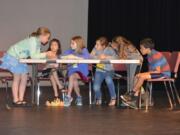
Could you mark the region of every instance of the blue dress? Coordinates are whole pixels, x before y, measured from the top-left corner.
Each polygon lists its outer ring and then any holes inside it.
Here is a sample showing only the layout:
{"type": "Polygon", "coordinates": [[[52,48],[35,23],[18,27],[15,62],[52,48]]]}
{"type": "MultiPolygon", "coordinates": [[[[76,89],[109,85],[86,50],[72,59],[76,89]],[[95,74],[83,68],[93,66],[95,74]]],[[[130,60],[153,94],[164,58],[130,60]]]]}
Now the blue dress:
{"type": "Polygon", "coordinates": [[[2,58],[2,60],[1,58],[2,64],[1,63],[0,68],[8,70],[12,73],[17,74],[23,74],[28,73],[28,68],[27,64],[20,63],[18,59],[8,54],[5,54],[2,58]]]}
{"type": "Polygon", "coordinates": [[[2,64],[1,63],[0,68],[8,70],[12,73],[17,74],[23,74],[28,73],[28,68],[27,64],[20,63],[19,60],[19,59],[24,58],[29,58],[27,57],[36,58],[44,58],[46,57],[45,54],[41,54],[40,52],[40,48],[41,42],[40,44],[39,38],[35,37],[29,37],[25,39],[24,39],[10,47],[5,55],[1,58],[2,64]]]}

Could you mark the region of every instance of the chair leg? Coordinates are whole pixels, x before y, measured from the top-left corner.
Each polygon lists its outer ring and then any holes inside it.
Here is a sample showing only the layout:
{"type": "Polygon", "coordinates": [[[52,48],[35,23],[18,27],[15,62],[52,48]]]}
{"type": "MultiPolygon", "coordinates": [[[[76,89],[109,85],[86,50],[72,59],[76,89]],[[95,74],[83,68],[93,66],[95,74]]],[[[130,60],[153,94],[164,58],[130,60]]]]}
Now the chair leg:
{"type": "Polygon", "coordinates": [[[8,84],[9,86],[8,81],[4,82],[6,83],[6,89],[5,87],[6,91],[6,104],[9,105],[9,99],[8,86],[8,84]]]}
{"type": "Polygon", "coordinates": [[[150,102],[149,104],[150,100],[149,102],[150,97],[149,86],[149,82],[147,82],[146,87],[146,91],[145,92],[146,96],[145,105],[145,111],[148,112],[148,111],[149,107],[148,109],[150,102]],[[149,93],[149,94],[148,95],[148,93],[149,93]]]}
{"type": "Polygon", "coordinates": [[[174,106],[176,106],[175,96],[173,90],[172,86],[170,81],[168,81],[170,88],[173,100],[174,106]]]}
{"type": "Polygon", "coordinates": [[[179,94],[175,85],[175,81],[173,81],[172,84],[173,84],[173,88],[174,88],[177,99],[179,104],[180,104],[180,99],[179,94]]]}
{"type": "Polygon", "coordinates": [[[141,109],[142,103],[142,94],[140,89],[139,96],[139,109],[141,109]]]}
{"type": "Polygon", "coordinates": [[[117,105],[119,108],[120,102],[120,89],[119,86],[120,88],[119,80],[117,80],[117,105]]]}
{"type": "Polygon", "coordinates": [[[64,103],[65,97],[65,93],[63,91],[62,95],[63,101],[64,103]]]}
{"type": "Polygon", "coordinates": [[[40,93],[41,95],[40,88],[40,83],[38,81],[38,83],[37,87],[38,85],[37,90],[37,94],[36,92],[37,96],[37,104],[39,107],[40,103],[40,93]]]}
{"type": "Polygon", "coordinates": [[[145,92],[146,96],[145,104],[146,104],[145,108],[145,112],[148,112],[149,107],[148,109],[149,105],[149,98],[148,94],[149,96],[149,91],[148,90],[145,92]]]}
{"type": "Polygon", "coordinates": [[[89,103],[91,106],[92,102],[92,84],[90,80],[89,85],[89,103]]]}
{"type": "Polygon", "coordinates": [[[164,84],[166,91],[166,93],[168,97],[169,103],[172,110],[173,108],[173,106],[171,98],[168,90],[166,82],[164,80],[164,84]]]}
{"type": "Polygon", "coordinates": [[[149,84],[149,105],[152,106],[153,106],[152,95],[152,82],[147,83],[149,84]]]}

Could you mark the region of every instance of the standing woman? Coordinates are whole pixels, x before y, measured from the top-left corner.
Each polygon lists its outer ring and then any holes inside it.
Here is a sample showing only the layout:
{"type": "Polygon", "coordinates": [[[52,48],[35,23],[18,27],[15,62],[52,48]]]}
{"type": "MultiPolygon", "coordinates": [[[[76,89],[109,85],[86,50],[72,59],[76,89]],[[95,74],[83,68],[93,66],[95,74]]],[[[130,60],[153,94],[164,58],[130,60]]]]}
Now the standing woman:
{"type": "Polygon", "coordinates": [[[6,54],[4,55],[2,59],[2,63],[0,66],[0,68],[2,68],[10,71],[13,75],[12,89],[13,97],[13,105],[17,106],[26,104],[26,101],[24,101],[24,97],[25,89],[26,89],[28,68],[27,64],[20,63],[19,60],[19,59],[31,57],[32,58],[46,58],[46,56],[51,56],[51,52],[47,52],[41,53],[40,50],[41,44],[45,45],[48,41],[51,35],[49,29],[44,27],[39,27],[36,32],[33,32],[30,36],[25,39],[20,41],[13,45],[8,49],[6,54]]]}

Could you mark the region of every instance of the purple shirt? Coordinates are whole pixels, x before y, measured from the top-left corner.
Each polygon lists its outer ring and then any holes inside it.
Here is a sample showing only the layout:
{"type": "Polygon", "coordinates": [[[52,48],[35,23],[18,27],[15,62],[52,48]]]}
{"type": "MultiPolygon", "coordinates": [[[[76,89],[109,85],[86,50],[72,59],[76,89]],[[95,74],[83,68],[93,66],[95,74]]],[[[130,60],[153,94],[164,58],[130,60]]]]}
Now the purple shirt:
{"type": "MultiPolygon", "coordinates": [[[[89,75],[88,64],[68,64],[68,76],[69,76],[74,73],[76,72],[80,72],[85,76],[87,77],[88,73],[89,75]]],[[[67,50],[62,54],[64,55],[68,55],[72,54],[76,56],[81,57],[85,59],[89,59],[90,57],[90,55],[87,49],[85,47],[84,49],[83,47],[82,52],[81,54],[78,54],[74,51],[76,50],[71,49],[67,50]]]]}

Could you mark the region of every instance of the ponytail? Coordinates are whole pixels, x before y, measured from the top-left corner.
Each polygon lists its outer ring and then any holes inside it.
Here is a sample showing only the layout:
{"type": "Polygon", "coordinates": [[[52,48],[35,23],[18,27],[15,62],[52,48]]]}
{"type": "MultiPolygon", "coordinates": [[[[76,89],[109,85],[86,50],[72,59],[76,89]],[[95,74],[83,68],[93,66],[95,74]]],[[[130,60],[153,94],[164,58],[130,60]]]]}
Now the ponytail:
{"type": "Polygon", "coordinates": [[[37,37],[41,35],[51,34],[50,30],[48,28],[44,27],[39,27],[36,32],[31,33],[30,36],[31,37],[37,37]]]}

